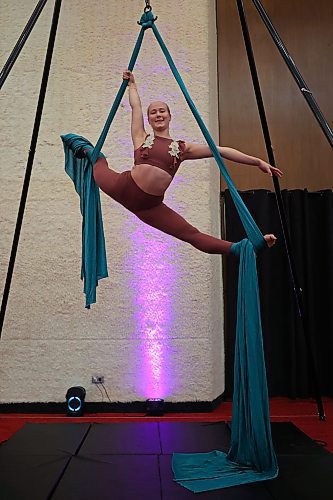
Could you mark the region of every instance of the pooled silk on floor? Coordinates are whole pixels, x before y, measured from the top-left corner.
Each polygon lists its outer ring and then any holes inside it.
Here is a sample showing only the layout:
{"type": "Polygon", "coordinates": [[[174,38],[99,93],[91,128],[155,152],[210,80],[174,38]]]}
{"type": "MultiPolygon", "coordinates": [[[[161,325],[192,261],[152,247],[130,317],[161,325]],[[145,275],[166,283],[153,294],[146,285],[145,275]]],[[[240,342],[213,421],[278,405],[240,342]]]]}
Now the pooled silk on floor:
{"type": "Polygon", "coordinates": [[[236,337],[235,351],[233,409],[231,439],[230,449],[227,453],[217,450],[207,453],[200,453],[188,454],[177,453],[173,455],[172,465],[175,481],[195,493],[275,478],[278,474],[278,466],[272,442],[269,412],[269,406],[260,316],[258,282],[256,268],[256,258],[252,243],[246,239],[232,246],[232,253],[240,257],[239,272],[236,337]]]}

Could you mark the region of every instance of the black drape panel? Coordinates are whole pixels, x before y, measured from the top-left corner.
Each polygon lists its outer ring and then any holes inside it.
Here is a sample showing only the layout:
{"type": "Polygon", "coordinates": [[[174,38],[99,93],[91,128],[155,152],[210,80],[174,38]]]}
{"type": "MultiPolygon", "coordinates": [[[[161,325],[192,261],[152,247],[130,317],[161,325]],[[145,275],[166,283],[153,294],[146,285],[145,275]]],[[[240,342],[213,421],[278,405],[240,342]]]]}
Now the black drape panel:
{"type": "MultiPolygon", "coordinates": [[[[297,314],[296,306],[274,193],[264,190],[256,190],[240,193],[243,199],[263,233],[274,233],[278,238],[278,243],[272,248],[263,252],[257,259],[261,304],[262,321],[269,391],[271,396],[308,397],[313,395],[306,345],[301,322],[297,314]]],[[[282,194],[291,241],[291,248],[295,263],[298,281],[303,291],[304,306],[317,362],[318,376],[322,395],[333,396],[333,192],[329,190],[311,193],[301,190],[285,191],[282,194]]],[[[233,384],[233,363],[235,332],[238,262],[235,257],[227,257],[224,262],[225,308],[226,397],[231,397],[233,384]]],[[[221,194],[224,210],[226,240],[240,241],[245,235],[228,190],[221,194]]]]}

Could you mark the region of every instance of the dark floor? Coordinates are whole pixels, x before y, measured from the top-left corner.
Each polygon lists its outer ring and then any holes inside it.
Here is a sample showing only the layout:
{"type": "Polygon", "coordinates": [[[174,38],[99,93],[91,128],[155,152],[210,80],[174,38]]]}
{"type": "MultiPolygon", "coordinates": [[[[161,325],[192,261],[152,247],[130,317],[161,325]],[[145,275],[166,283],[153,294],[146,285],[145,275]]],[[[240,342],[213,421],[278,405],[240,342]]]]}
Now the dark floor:
{"type": "Polygon", "coordinates": [[[333,488],[333,455],[288,422],[272,424],[273,439],[280,469],[279,477],[275,480],[223,489],[196,495],[174,482],[172,477],[171,460],[173,452],[206,452],[216,449],[228,451],[230,432],[228,424],[224,422],[143,422],[139,423],[113,423],[103,424],[89,423],[27,424],[10,439],[0,445],[0,497],[4,500],[162,500],[181,500],[196,496],[201,499],[250,500],[331,500],[333,488]]]}

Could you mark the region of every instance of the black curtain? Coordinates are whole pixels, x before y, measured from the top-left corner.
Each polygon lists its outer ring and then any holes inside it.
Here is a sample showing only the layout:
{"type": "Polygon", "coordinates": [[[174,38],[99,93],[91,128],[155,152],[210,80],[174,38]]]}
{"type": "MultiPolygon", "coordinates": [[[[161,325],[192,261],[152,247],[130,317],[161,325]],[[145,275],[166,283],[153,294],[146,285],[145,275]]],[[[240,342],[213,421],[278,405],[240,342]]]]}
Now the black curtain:
{"type": "MultiPolygon", "coordinates": [[[[274,193],[264,190],[255,190],[240,193],[244,201],[263,233],[274,233],[278,238],[278,244],[258,256],[257,260],[261,305],[262,321],[268,383],[270,396],[286,396],[292,398],[304,398],[314,396],[302,324],[297,314],[296,306],[274,193]]],[[[304,306],[317,363],[318,376],[322,395],[333,396],[333,193],[330,189],[318,192],[309,192],[301,190],[285,191],[282,194],[291,242],[291,247],[300,286],[303,290],[304,306]]],[[[227,257],[224,262],[225,310],[225,352],[226,398],[232,396],[238,264],[236,257],[227,257]]],[[[246,236],[228,190],[222,194],[222,206],[224,211],[225,239],[232,241],[238,241],[246,236]]]]}

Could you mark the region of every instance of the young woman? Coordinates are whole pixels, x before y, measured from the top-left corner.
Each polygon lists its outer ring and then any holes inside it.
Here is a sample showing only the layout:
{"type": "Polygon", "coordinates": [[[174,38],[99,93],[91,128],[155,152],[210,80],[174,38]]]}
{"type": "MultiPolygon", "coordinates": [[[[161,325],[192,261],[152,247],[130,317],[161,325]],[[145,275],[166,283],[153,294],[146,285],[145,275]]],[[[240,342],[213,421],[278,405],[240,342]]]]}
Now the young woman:
{"type": "MultiPolygon", "coordinates": [[[[147,224],[163,232],[189,243],[199,250],[212,254],[229,254],[232,243],[203,233],[189,223],[177,213],[163,203],[164,194],[171,183],[182,161],[212,157],[212,154],[208,146],[191,143],[172,139],[169,128],[171,115],[168,105],[161,101],[156,101],[151,103],[148,108],[148,121],[154,134],[147,134],[144,125],[144,121],[141,103],[133,74],[127,70],[123,72],[123,78],[128,80],[129,100],[132,111],[131,132],[134,149],[134,164],[132,169],[122,173],[118,173],[109,168],[105,158],[99,157],[94,166],[93,173],[95,181],[103,192],[132,212],[141,220],[147,224]]],[[[278,169],[257,158],[249,156],[231,148],[218,147],[222,157],[236,162],[255,166],[267,174],[281,176],[282,172],[278,169]]],[[[276,238],[272,233],[264,236],[266,242],[269,247],[275,244],[276,238]]]]}

